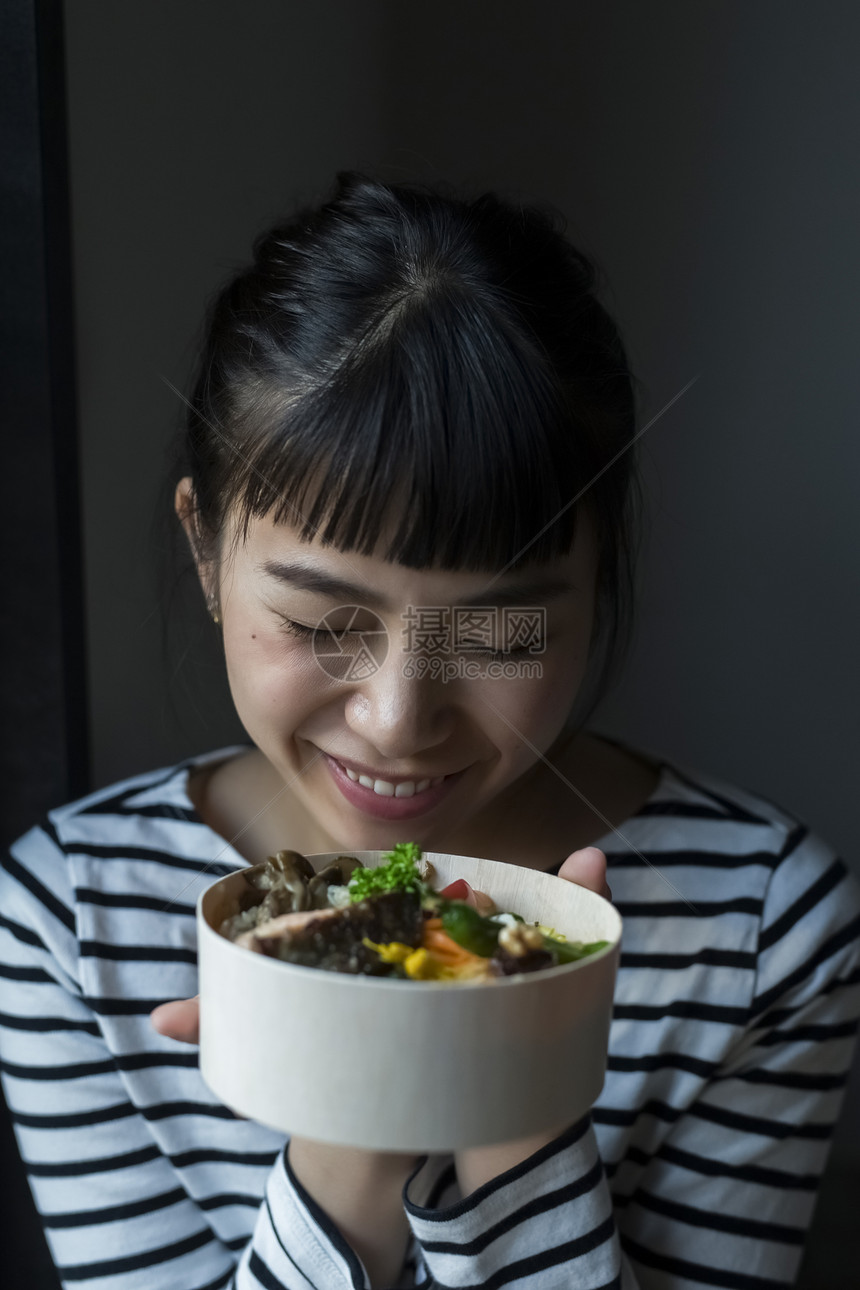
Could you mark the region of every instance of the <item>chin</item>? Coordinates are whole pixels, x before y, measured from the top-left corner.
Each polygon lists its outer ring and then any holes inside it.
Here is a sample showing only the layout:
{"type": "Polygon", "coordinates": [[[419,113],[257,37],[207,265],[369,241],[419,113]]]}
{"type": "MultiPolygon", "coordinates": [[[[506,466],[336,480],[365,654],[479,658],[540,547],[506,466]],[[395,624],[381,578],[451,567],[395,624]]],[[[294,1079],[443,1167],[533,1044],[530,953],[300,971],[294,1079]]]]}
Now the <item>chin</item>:
{"type": "Polygon", "coordinates": [[[336,832],[340,844],[345,851],[376,850],[390,850],[394,845],[404,842],[415,842],[424,850],[445,850],[444,841],[463,823],[460,818],[444,817],[434,821],[417,818],[398,820],[376,820],[364,817],[357,812],[349,817],[338,814],[334,829],[326,828],[327,833],[336,832]]]}

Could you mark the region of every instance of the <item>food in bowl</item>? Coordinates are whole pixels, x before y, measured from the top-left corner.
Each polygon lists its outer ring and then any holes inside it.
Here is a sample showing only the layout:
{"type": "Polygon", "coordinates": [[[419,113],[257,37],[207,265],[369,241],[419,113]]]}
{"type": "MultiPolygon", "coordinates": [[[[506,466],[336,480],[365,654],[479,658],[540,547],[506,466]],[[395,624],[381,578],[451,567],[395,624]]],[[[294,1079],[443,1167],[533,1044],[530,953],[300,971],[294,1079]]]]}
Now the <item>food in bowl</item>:
{"type": "Polygon", "coordinates": [[[378,866],[366,869],[355,856],[339,855],[318,872],[299,852],[285,850],[245,873],[246,887],[239,900],[239,909],[221,922],[220,933],[245,949],[300,966],[358,975],[418,981],[488,981],[574,962],[605,947],[607,941],[572,942],[544,925],[526,923],[518,913],[497,910],[489,898],[473,891],[462,878],[437,891],[432,885],[433,872],[416,843],[400,843],[384,856],[378,866]]]}
{"type": "MultiPolygon", "coordinates": [[[[471,890],[488,892],[500,909],[520,913],[528,923],[557,929],[573,941],[606,942],[604,949],[550,970],[458,982],[456,976],[420,980],[312,969],[244,948],[220,931],[236,914],[262,902],[269,893],[252,885],[265,866],[236,870],[212,883],[198,899],[201,1073],[220,1101],[238,1113],[285,1132],[375,1151],[446,1152],[524,1137],[576,1119],[592,1106],[603,1084],[622,927],[616,908],[594,892],[523,864],[425,850],[420,862],[434,866],[422,879],[440,895],[459,879],[454,898],[477,900],[471,890]],[[451,1098],[452,1054],[456,1054],[458,1096],[451,1098]]],[[[357,850],[351,854],[370,870],[387,860],[380,850],[357,850]]],[[[306,857],[319,873],[341,857],[329,852],[306,857]]],[[[257,931],[256,915],[248,915],[245,931],[257,931]]]]}

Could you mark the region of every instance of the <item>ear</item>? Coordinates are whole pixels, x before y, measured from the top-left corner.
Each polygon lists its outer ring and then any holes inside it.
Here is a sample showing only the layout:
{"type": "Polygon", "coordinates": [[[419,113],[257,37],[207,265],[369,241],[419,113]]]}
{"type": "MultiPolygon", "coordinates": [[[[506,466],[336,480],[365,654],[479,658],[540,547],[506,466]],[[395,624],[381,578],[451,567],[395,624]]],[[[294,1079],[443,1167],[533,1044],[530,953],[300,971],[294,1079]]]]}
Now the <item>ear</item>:
{"type": "Polygon", "coordinates": [[[187,476],[181,479],[177,485],[174,497],[174,509],[184,531],[189,544],[204,595],[208,602],[215,591],[215,572],[211,557],[207,555],[201,528],[192,478],[187,476]]]}

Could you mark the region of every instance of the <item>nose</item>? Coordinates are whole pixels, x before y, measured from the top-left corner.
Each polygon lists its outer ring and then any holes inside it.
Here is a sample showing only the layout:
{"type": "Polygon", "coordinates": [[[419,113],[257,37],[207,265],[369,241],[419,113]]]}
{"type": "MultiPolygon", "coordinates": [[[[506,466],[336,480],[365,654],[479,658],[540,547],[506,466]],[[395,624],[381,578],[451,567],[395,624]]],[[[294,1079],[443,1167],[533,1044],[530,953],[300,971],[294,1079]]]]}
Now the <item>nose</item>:
{"type": "Polygon", "coordinates": [[[395,646],[390,650],[385,660],[372,675],[357,683],[345,704],[345,719],[350,728],[377,751],[381,757],[391,762],[411,758],[445,743],[450,737],[456,722],[456,713],[449,687],[420,667],[415,668],[416,659],[395,646]]]}

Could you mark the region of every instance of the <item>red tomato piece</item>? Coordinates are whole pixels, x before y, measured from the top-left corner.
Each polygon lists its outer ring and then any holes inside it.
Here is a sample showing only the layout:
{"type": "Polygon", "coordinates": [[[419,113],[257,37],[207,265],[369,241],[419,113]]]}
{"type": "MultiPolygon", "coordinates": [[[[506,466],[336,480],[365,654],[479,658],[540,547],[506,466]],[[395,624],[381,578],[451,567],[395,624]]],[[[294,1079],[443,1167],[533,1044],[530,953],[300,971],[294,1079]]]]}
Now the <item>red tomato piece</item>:
{"type": "Polygon", "coordinates": [[[449,884],[438,894],[442,897],[446,899],[462,901],[474,907],[478,906],[475,898],[475,894],[473,890],[465,879],[458,879],[449,884]]]}

